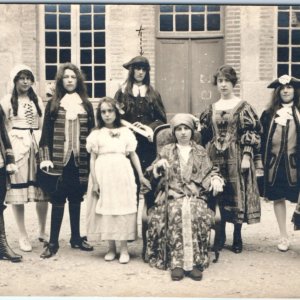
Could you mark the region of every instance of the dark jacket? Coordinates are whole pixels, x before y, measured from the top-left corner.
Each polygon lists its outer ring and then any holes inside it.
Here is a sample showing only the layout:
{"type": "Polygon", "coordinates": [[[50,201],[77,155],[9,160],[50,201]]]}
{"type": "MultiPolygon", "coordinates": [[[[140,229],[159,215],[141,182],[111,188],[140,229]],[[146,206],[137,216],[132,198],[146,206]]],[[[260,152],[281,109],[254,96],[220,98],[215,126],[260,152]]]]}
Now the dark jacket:
{"type": "MultiPolygon", "coordinates": [[[[39,148],[39,161],[51,160],[55,166],[49,173],[58,174],[62,174],[64,165],[63,166],[65,131],[65,119],[66,111],[61,107],[59,108],[57,116],[55,120],[51,117],[50,111],[51,101],[49,101],[46,106],[45,110],[45,114],[41,138],[39,148]]],[[[79,135],[80,143],[79,166],[79,175],[80,183],[86,187],[87,186],[89,171],[89,155],[86,149],[86,139],[92,129],[95,125],[94,120],[94,115],[90,116],[87,114],[79,114],[80,130],[80,137],[79,135]]],[[[92,105],[93,104],[89,103],[91,112],[93,112],[92,105]]]]}
{"type": "MultiPolygon", "coordinates": [[[[162,102],[160,94],[151,86],[149,86],[145,97],[135,97],[130,90],[127,94],[123,87],[119,89],[116,93],[114,98],[116,99],[120,106],[125,112],[122,118],[130,123],[139,122],[148,126],[153,130],[160,125],[164,124],[167,122],[165,110],[164,106],[162,102]]],[[[140,159],[142,168],[144,170],[150,165],[155,158],[156,155],[155,146],[154,144],[149,142],[148,139],[140,135],[137,135],[138,146],[136,152],[140,159]]]]}
{"type": "Polygon", "coordinates": [[[267,111],[263,112],[260,119],[263,129],[261,150],[264,167],[265,185],[273,186],[275,182],[280,161],[283,158],[285,162],[288,180],[290,186],[299,186],[300,180],[300,114],[297,108],[293,105],[292,110],[295,123],[290,121],[288,119],[286,126],[279,126],[274,120],[276,116],[267,111]],[[295,131],[289,130],[293,125],[295,124],[296,130],[296,136],[291,133],[295,131]],[[272,149],[272,141],[278,141],[272,149]]]}

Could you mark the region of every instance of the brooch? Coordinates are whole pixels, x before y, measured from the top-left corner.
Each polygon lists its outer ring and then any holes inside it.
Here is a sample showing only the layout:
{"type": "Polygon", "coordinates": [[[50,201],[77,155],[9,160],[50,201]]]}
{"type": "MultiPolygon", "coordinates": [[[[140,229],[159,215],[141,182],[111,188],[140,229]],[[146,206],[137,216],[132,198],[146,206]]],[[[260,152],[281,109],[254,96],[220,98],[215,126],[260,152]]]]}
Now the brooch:
{"type": "Polygon", "coordinates": [[[120,134],[120,133],[121,132],[117,131],[110,130],[109,133],[112,138],[119,138],[120,134]]]}

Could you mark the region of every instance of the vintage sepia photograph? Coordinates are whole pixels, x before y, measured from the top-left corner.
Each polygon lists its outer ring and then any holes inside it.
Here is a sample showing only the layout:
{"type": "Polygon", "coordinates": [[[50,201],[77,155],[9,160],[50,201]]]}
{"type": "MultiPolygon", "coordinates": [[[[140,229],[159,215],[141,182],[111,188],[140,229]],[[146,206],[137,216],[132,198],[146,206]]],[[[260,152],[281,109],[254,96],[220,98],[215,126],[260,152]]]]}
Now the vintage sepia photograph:
{"type": "Polygon", "coordinates": [[[188,2],[106,3],[99,1],[54,1],[10,3],[0,2],[0,234],[0,297],[134,297],[209,298],[299,298],[300,291],[300,190],[300,3],[264,4],[188,2]]]}

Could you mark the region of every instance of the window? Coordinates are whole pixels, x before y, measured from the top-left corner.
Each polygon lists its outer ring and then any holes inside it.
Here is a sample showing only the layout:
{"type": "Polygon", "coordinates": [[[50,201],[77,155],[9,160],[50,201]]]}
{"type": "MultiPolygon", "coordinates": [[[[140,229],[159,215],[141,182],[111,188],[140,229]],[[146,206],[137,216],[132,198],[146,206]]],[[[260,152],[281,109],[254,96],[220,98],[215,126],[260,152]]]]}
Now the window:
{"type": "Polygon", "coordinates": [[[176,33],[180,32],[199,33],[206,33],[221,32],[222,28],[221,23],[221,7],[218,5],[160,5],[159,16],[159,32],[169,32],[176,33]]]}
{"type": "Polygon", "coordinates": [[[277,73],[278,77],[284,74],[289,74],[298,78],[300,78],[300,6],[278,6],[278,19],[277,17],[278,32],[277,41],[278,39],[277,54],[277,73]]]}
{"type": "Polygon", "coordinates": [[[106,88],[105,83],[105,79],[106,70],[105,65],[106,61],[105,44],[105,5],[81,5],[49,4],[44,6],[44,48],[45,70],[43,76],[47,82],[53,81],[59,65],[66,62],[71,62],[80,67],[85,76],[89,98],[104,97],[106,88]]]}

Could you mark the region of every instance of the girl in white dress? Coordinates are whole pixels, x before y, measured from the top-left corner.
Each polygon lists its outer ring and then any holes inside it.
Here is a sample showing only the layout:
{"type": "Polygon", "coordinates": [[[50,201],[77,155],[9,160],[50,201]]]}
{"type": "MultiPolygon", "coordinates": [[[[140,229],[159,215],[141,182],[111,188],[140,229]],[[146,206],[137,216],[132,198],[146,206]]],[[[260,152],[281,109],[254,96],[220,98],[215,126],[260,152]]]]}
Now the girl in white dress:
{"type": "Polygon", "coordinates": [[[13,212],[16,220],[20,235],[19,240],[20,249],[23,251],[31,251],[32,247],[25,227],[24,204],[30,202],[36,202],[36,209],[38,217],[39,228],[38,239],[43,243],[47,238],[45,232],[46,221],[48,205],[48,199],[37,185],[36,179],[38,146],[40,139],[44,113],[44,107],[42,99],[35,93],[32,87],[34,83],[34,76],[31,69],[25,65],[17,65],[11,72],[10,76],[13,83],[13,89],[11,94],[8,94],[0,101],[6,116],[6,125],[16,162],[18,170],[15,174],[11,175],[11,187],[7,192],[5,200],[6,204],[12,204],[13,212]]]}
{"type": "Polygon", "coordinates": [[[97,109],[97,128],[87,137],[87,151],[91,153],[90,168],[91,173],[88,190],[87,225],[88,236],[96,235],[103,240],[109,240],[109,248],[108,252],[105,256],[105,261],[111,261],[115,259],[116,255],[116,245],[115,241],[120,241],[121,245],[119,263],[128,263],[130,258],[128,253],[127,240],[134,240],[136,237],[136,222],[137,210],[136,185],[133,171],[130,160],[137,172],[141,183],[150,187],[148,180],[144,178],[139,159],[135,151],[137,144],[136,138],[130,129],[121,125],[120,120],[120,114],[115,100],[108,97],[101,99],[97,109]]]}

